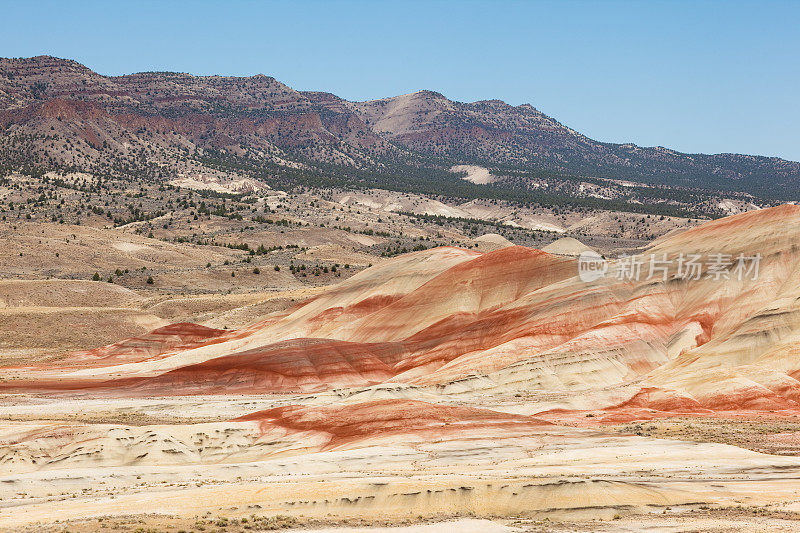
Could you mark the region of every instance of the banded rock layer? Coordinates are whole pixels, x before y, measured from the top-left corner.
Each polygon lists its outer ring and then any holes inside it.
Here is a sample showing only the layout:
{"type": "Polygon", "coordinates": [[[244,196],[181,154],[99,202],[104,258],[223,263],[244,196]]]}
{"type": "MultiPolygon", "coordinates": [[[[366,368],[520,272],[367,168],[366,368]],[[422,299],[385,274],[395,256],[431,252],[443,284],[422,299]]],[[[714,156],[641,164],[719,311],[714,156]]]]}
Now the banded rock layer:
{"type": "Polygon", "coordinates": [[[800,316],[797,303],[800,298],[800,206],[787,205],[717,220],[656,242],[641,255],[644,263],[638,280],[619,275],[622,262],[612,262],[607,276],[588,283],[577,278],[577,260],[515,245],[484,254],[450,247],[408,254],[367,270],[309,300],[234,332],[187,324],[174,325],[97,350],[75,354],[49,366],[9,369],[2,390],[84,390],[116,395],[168,395],[238,393],[304,393],[388,383],[428,389],[446,394],[506,393],[553,394],[554,401],[540,404],[551,408],[693,410],[796,409],[800,400],[800,316]],[[757,278],[703,274],[699,279],[686,279],[677,269],[680,254],[698,254],[706,261],[720,253],[731,257],[760,255],[757,278]],[[649,273],[649,255],[671,260],[669,271],[649,273]]]}

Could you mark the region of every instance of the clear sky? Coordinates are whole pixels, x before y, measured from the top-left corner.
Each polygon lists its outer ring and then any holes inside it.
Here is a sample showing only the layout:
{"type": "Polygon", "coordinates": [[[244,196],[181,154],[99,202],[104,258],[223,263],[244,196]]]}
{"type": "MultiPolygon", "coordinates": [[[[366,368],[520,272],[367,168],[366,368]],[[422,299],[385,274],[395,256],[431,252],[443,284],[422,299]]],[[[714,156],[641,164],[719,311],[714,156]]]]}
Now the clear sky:
{"type": "Polygon", "coordinates": [[[458,2],[454,1],[288,2],[22,2],[0,1],[0,56],[15,57],[47,54],[74,59],[105,75],[150,70],[169,70],[203,74],[249,75],[263,72],[299,90],[325,90],[355,101],[430,89],[462,102],[498,98],[513,104],[527,103],[597,140],[665,146],[687,152],[737,152],[800,158],[800,1],[664,1],[458,2]]]}

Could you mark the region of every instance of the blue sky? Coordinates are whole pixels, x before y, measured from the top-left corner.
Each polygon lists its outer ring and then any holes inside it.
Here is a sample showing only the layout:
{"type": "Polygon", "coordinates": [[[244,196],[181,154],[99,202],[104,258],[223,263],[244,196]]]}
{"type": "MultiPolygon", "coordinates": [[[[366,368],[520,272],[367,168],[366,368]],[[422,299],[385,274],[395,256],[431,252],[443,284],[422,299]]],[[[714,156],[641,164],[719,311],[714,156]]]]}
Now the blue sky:
{"type": "Polygon", "coordinates": [[[514,104],[527,103],[597,140],[665,146],[687,152],[737,152],[800,158],[800,2],[675,1],[545,2],[193,2],[19,2],[6,0],[0,4],[4,18],[0,35],[0,56],[13,57],[47,54],[75,59],[104,75],[149,70],[170,70],[202,74],[250,75],[264,72],[299,90],[326,90],[352,100],[365,100],[431,88],[461,102],[495,98],[514,104]]]}

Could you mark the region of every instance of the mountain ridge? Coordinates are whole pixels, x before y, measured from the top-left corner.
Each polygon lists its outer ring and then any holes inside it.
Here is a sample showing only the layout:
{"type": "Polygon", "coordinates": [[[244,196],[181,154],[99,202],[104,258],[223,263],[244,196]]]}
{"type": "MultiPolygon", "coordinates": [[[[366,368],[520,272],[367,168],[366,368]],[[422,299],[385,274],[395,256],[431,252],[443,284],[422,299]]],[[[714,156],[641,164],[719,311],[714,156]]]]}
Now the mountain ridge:
{"type": "Polygon", "coordinates": [[[266,169],[267,180],[279,188],[298,184],[298,169],[343,184],[359,183],[365,173],[392,177],[378,179],[413,184],[404,175],[418,173],[451,186],[460,179],[447,171],[452,166],[471,163],[488,167],[504,177],[492,186],[503,189],[533,189],[532,178],[550,174],[576,178],[623,179],[650,185],[740,192],[774,198],[794,199],[800,178],[800,163],[774,157],[739,154],[686,154],[663,147],[641,147],[631,143],[597,142],[527,104],[514,106],[496,98],[468,103],[451,100],[440,93],[426,89],[404,95],[360,102],[348,101],[326,91],[297,91],[270,76],[200,76],[170,72],[146,72],[106,77],[73,60],[38,56],[20,59],[0,58],[0,167],[9,169],[74,170],[161,179],[214,170],[232,173],[266,169]]]}

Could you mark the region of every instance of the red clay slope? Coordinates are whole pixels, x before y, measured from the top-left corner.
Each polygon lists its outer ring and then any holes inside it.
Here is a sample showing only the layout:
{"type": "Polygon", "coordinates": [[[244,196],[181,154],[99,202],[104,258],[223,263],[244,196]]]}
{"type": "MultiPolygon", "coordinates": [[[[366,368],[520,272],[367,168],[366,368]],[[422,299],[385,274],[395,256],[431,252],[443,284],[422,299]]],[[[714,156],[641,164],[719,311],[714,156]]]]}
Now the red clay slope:
{"type": "Polygon", "coordinates": [[[408,353],[400,343],[354,343],[325,339],[294,339],[181,367],[159,376],[148,378],[136,378],[103,384],[103,388],[118,388],[129,386],[135,390],[157,395],[280,392],[308,392],[325,390],[336,387],[365,385],[380,383],[394,375],[393,366],[408,353]]]}
{"type": "Polygon", "coordinates": [[[238,331],[226,332],[189,324],[177,324],[97,350],[77,354],[65,360],[54,380],[52,375],[0,385],[4,389],[34,388],[75,390],[82,388],[117,390],[121,393],[196,394],[230,392],[265,392],[316,391],[334,387],[367,385],[386,381],[416,368],[423,373],[441,367],[465,352],[489,348],[514,336],[526,314],[518,311],[502,311],[501,307],[552,283],[568,278],[574,271],[574,261],[523,247],[512,247],[485,254],[449,249],[412,254],[394,261],[406,267],[398,270],[390,265],[378,267],[393,276],[389,279],[377,278],[369,272],[293,309],[238,331]],[[346,338],[313,339],[301,338],[306,331],[326,330],[329,335],[346,338]],[[438,274],[427,258],[443,255],[448,267],[438,274]],[[98,367],[99,371],[70,376],[66,371],[81,365],[98,367]],[[419,282],[415,269],[421,269],[423,282],[419,282]],[[518,315],[515,328],[508,322],[518,315]],[[269,341],[289,336],[289,340],[269,341]]]}
{"type": "Polygon", "coordinates": [[[231,333],[225,330],[215,329],[192,323],[176,323],[162,327],[140,336],[127,339],[114,344],[87,351],[73,353],[61,361],[65,365],[81,364],[98,365],[107,365],[140,361],[161,357],[169,353],[193,348],[222,340],[231,333]]]}
{"type": "Polygon", "coordinates": [[[631,281],[614,277],[614,263],[607,277],[586,284],[577,279],[576,261],[519,246],[482,254],[449,248],[406,254],[357,275],[293,309],[232,333],[189,328],[185,336],[167,330],[98,350],[100,365],[78,371],[55,368],[32,369],[19,380],[0,383],[1,390],[49,387],[75,390],[83,386],[119,394],[174,394],[303,392],[392,381],[438,387],[440,391],[466,393],[483,390],[557,392],[563,407],[672,410],[792,409],[800,406],[800,290],[800,206],[783,206],[715,221],[657,242],[645,253],[666,254],[674,260],[681,253],[730,254],[763,255],[758,281],[731,279],[681,279],[673,265],[665,282],[660,277],[631,281]]]}
{"type": "Polygon", "coordinates": [[[402,434],[412,434],[416,436],[440,437],[454,432],[467,431],[473,436],[482,429],[529,430],[549,423],[532,417],[498,412],[484,409],[441,405],[412,400],[376,400],[362,403],[327,407],[292,405],[251,413],[236,420],[243,421],[259,421],[263,434],[277,427],[294,432],[309,432],[322,434],[328,437],[327,449],[363,441],[372,438],[380,438],[402,434]]]}

